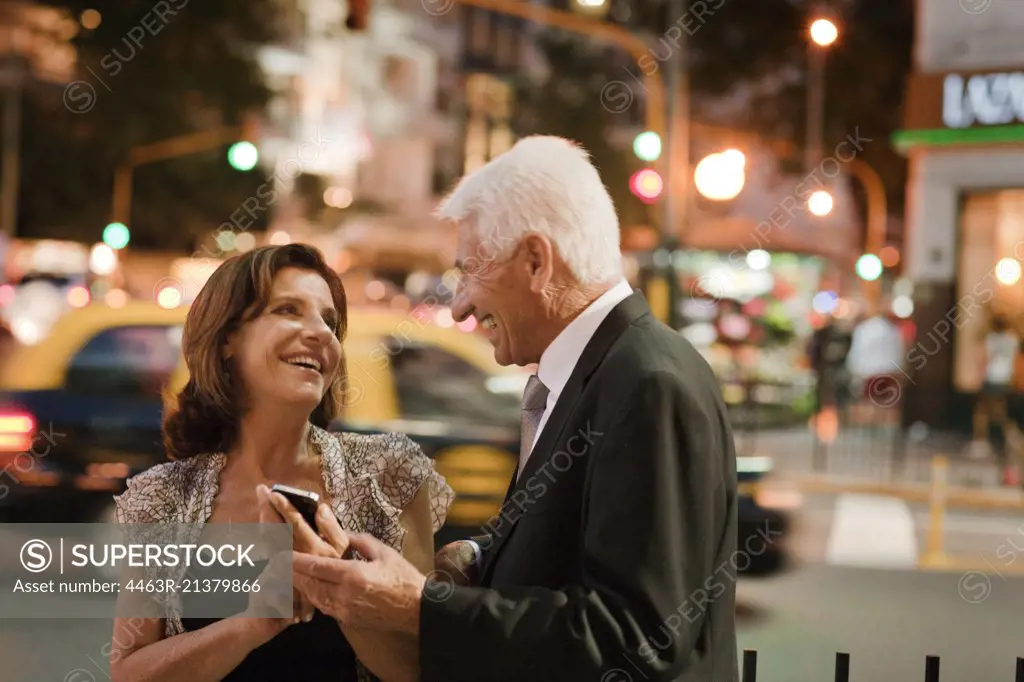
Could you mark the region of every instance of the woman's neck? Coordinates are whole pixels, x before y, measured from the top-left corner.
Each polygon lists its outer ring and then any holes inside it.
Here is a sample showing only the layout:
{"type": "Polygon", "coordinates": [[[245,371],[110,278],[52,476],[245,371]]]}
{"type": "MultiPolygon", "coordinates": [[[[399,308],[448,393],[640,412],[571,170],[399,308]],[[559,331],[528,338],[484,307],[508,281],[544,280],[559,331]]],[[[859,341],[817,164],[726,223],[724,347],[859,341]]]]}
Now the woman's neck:
{"type": "Polygon", "coordinates": [[[230,459],[244,472],[244,476],[258,482],[285,478],[310,456],[308,444],[310,427],[307,415],[295,415],[279,410],[253,410],[241,418],[236,442],[232,450],[230,459]]]}

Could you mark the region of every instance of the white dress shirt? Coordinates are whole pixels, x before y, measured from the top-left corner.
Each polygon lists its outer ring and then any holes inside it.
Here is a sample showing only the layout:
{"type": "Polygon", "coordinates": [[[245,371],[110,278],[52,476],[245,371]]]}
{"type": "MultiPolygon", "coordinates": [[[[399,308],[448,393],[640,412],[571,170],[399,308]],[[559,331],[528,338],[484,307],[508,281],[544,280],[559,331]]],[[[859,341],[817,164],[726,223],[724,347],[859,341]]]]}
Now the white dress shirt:
{"type": "Polygon", "coordinates": [[[531,452],[544,428],[551,413],[575,368],[584,350],[591,340],[599,327],[614,307],[631,295],[633,291],[628,281],[622,279],[597,299],[566,326],[542,354],[537,371],[538,376],[549,392],[545,409],[537,428],[531,448],[531,452]]]}
{"type": "MultiPolygon", "coordinates": [[[[539,378],[549,391],[545,409],[537,428],[531,448],[531,452],[546,425],[548,418],[574,370],[584,350],[591,340],[599,327],[614,307],[633,294],[633,290],[627,280],[622,279],[598,298],[566,326],[544,351],[539,362],[537,374],[539,378]]],[[[469,541],[473,547],[478,564],[481,558],[481,549],[474,541],[469,541]]]]}

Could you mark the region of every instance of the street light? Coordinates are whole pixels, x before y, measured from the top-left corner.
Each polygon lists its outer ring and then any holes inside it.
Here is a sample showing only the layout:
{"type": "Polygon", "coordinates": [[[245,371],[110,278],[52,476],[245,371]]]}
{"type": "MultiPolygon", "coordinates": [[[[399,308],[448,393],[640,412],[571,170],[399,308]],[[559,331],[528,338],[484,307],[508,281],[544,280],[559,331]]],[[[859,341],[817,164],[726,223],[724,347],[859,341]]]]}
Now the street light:
{"type": "Polygon", "coordinates": [[[1022,272],[1021,263],[1015,258],[1007,257],[1000,260],[997,264],[995,270],[996,277],[1000,284],[1007,286],[1011,286],[1017,283],[1021,278],[1022,272]]]}
{"type": "Polygon", "coordinates": [[[810,172],[820,163],[824,123],[824,100],[825,50],[838,39],[838,27],[827,18],[820,18],[812,22],[809,33],[808,52],[807,96],[807,118],[805,171],[810,172]]]}
{"type": "Polygon", "coordinates": [[[816,216],[821,217],[829,215],[832,211],[834,207],[834,198],[830,193],[824,190],[817,190],[809,198],[807,203],[809,211],[816,216]]]}
{"type": "Polygon", "coordinates": [[[833,44],[838,38],[838,29],[833,22],[825,18],[821,18],[812,23],[810,29],[810,35],[813,42],[822,47],[827,47],[833,44]]]}
{"type": "MultiPolygon", "coordinates": [[[[132,148],[125,159],[116,168],[114,178],[112,204],[112,216],[114,220],[124,223],[130,222],[133,175],[135,167],[211,149],[241,138],[246,141],[234,144],[228,154],[229,163],[240,161],[245,165],[258,161],[258,149],[246,140],[259,138],[254,125],[246,124],[240,126],[228,126],[196,133],[190,133],[169,138],[145,145],[132,148]]],[[[249,170],[251,167],[239,170],[249,170]]]]}
{"type": "Polygon", "coordinates": [[[745,183],[745,156],[739,150],[731,149],[720,153],[714,153],[707,156],[698,163],[694,172],[694,182],[698,191],[706,198],[716,201],[724,201],[734,199],[742,190],[745,183]]]}
{"type": "Polygon", "coordinates": [[[607,0],[574,0],[573,7],[574,12],[584,16],[596,18],[604,18],[610,9],[610,2],[607,0]]]}

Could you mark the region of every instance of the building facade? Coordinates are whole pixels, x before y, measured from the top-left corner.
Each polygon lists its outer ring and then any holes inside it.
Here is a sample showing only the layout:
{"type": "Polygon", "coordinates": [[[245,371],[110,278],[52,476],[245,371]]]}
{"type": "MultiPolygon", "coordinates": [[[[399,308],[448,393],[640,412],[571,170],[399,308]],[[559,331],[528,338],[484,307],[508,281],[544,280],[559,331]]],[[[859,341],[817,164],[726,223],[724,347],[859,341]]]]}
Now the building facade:
{"type": "MultiPolygon", "coordinates": [[[[272,231],[285,231],[291,238],[307,240],[334,254],[350,245],[346,232],[362,235],[367,222],[382,227],[374,232],[392,241],[401,229],[426,222],[435,197],[434,174],[438,149],[451,134],[437,108],[441,56],[438,51],[446,21],[431,22],[421,3],[404,0],[380,0],[370,3],[365,30],[351,30],[345,26],[350,7],[344,0],[280,0],[286,37],[278,44],[263,50],[260,56],[269,82],[279,93],[264,125],[260,143],[261,162],[273,176],[277,190],[272,231]]],[[[372,251],[375,246],[359,243],[354,248],[372,251]]]]}
{"type": "Polygon", "coordinates": [[[984,335],[995,316],[1005,317],[1021,332],[1024,289],[1019,276],[1024,254],[1024,59],[1018,38],[1024,26],[1024,4],[1014,2],[918,0],[914,72],[909,80],[904,105],[904,127],[894,137],[894,143],[908,158],[906,275],[913,281],[917,343],[908,352],[907,420],[969,429],[971,402],[982,384],[984,335]]]}

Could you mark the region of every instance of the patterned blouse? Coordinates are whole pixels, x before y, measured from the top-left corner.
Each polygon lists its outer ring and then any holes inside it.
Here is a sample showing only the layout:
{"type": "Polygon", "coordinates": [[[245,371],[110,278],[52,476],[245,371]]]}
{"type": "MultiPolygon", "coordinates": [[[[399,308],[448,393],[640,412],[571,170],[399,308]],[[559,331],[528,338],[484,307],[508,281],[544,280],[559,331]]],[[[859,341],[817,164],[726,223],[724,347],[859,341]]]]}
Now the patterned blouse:
{"type": "MultiPolygon", "coordinates": [[[[406,531],[399,522],[400,513],[412,500],[423,484],[428,485],[433,528],[435,532],[443,525],[454,496],[453,490],[434,468],[433,463],[408,436],[398,433],[371,435],[329,432],[311,425],[311,439],[320,454],[324,487],[343,529],[349,532],[366,532],[400,552],[406,531]]],[[[126,492],[115,497],[117,522],[124,524],[187,524],[190,533],[199,533],[211,515],[218,492],[220,475],[227,459],[225,453],[213,453],[157,465],[129,479],[126,492]]],[[[172,591],[164,599],[166,637],[183,633],[180,596],[172,591]]]]}

